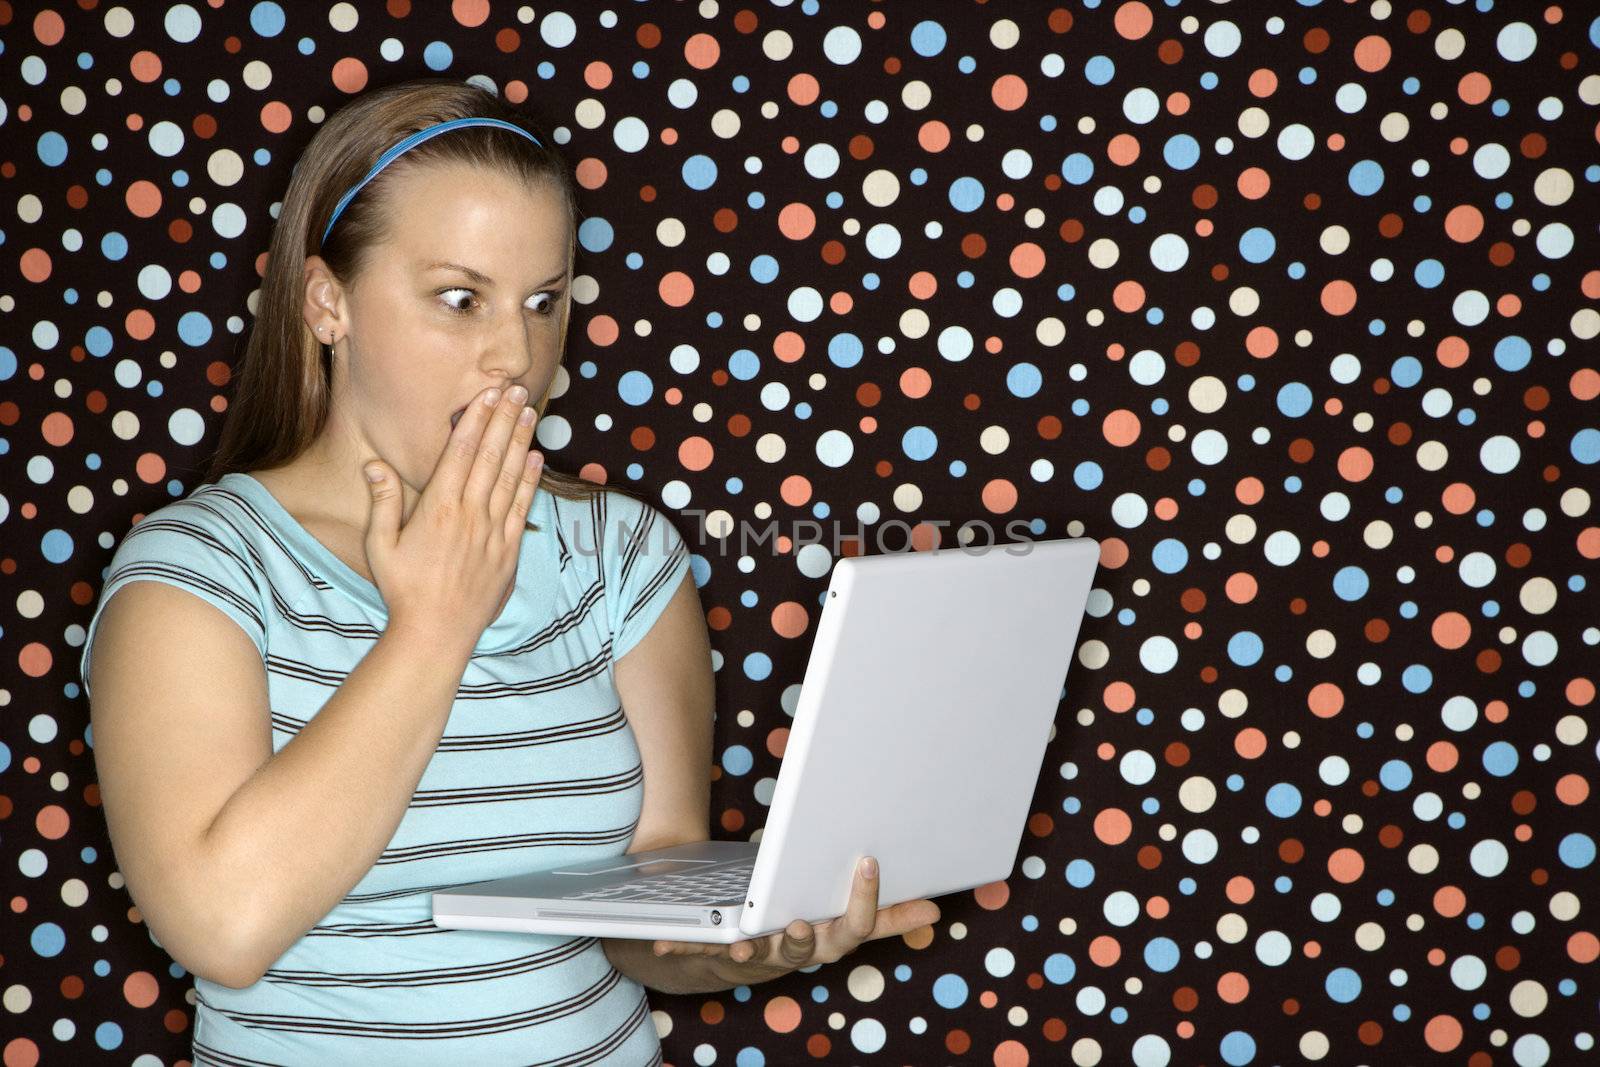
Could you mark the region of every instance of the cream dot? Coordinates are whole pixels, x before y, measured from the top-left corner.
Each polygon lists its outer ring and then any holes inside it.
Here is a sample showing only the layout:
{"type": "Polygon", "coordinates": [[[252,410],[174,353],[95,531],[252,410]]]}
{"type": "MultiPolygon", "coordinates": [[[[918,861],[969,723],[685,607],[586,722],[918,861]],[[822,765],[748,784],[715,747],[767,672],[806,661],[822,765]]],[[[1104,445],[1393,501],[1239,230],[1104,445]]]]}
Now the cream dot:
{"type": "Polygon", "coordinates": [[[1331,1048],[1331,1043],[1326,1035],[1322,1031],[1312,1030],[1302,1035],[1299,1042],[1299,1050],[1302,1056],[1309,1060],[1315,1061],[1326,1057],[1331,1048]]]}
{"type": "Polygon", "coordinates": [[[259,60],[252,60],[245,65],[242,74],[242,80],[246,87],[258,91],[266,89],[272,83],[272,66],[259,60]]]}
{"type": "Polygon", "coordinates": [[[1550,902],[1549,909],[1552,916],[1561,921],[1570,921],[1576,918],[1579,913],[1581,905],[1578,897],[1572,891],[1563,890],[1553,895],[1550,902]]]}
{"type": "Polygon", "coordinates": [[[908,110],[919,111],[924,109],[931,103],[932,91],[928,83],[919,79],[909,81],[903,86],[901,94],[902,103],[908,110]]]}
{"type": "Polygon", "coordinates": [[[346,2],[333,4],[328,13],[328,21],[331,28],[338,32],[349,32],[355,29],[359,20],[359,13],[353,4],[346,2]]]}
{"type": "Polygon", "coordinates": [[[990,455],[1000,455],[1009,447],[1010,439],[1009,431],[1005,427],[998,425],[991,425],[982,430],[979,437],[979,447],[990,455]]]}
{"type": "Polygon", "coordinates": [[[598,128],[605,123],[606,110],[604,104],[596,98],[590,97],[579,101],[573,112],[574,122],[583,129],[593,130],[598,128]]]}
{"type": "Polygon", "coordinates": [[[1527,1018],[1533,1018],[1543,1013],[1548,1004],[1548,992],[1542,983],[1532,979],[1524,979],[1513,986],[1509,998],[1510,1007],[1518,1015],[1527,1018]]]}
{"type": "Polygon", "coordinates": [[[1554,608],[1558,594],[1557,586],[1548,578],[1542,576],[1529,579],[1519,589],[1519,601],[1524,610],[1532,614],[1545,614],[1554,608]]]}
{"type": "Polygon", "coordinates": [[[852,997],[862,1002],[871,1002],[877,1000],[883,993],[886,983],[883,973],[875,966],[863,964],[855,967],[849,973],[847,980],[847,988],[852,997]]]}
{"type": "Polygon", "coordinates": [[[687,235],[687,229],[682,220],[676,217],[669,216],[658,221],[655,234],[656,238],[664,247],[675,248],[683,243],[687,235]]]}
{"type": "Polygon", "coordinates": [[[762,38],[762,53],[773,62],[781,62],[788,58],[795,50],[794,37],[790,37],[785,30],[772,30],[774,31],[762,38]]]}
{"type": "Polygon", "coordinates": [[[1216,801],[1217,789],[1214,783],[1205,776],[1195,775],[1187,778],[1180,784],[1178,795],[1180,805],[1187,811],[1197,814],[1209,811],[1216,801]]]}
{"type": "Polygon", "coordinates": [[[1188,399],[1192,407],[1199,413],[1210,414],[1220,410],[1225,404],[1227,397],[1227,386],[1221,379],[1211,375],[1202,375],[1191,384],[1188,391],[1188,399]]]}
{"type": "Polygon", "coordinates": [[[126,7],[118,6],[107,10],[104,17],[103,24],[106,31],[111,37],[120,38],[128,36],[134,29],[135,21],[131,12],[126,7]]]}
{"type": "Polygon", "coordinates": [[[901,187],[898,177],[892,170],[881,168],[872,171],[865,176],[861,186],[863,198],[869,205],[880,208],[885,208],[895,203],[899,196],[901,187]]]}
{"type": "Polygon", "coordinates": [[[1439,861],[1439,855],[1437,850],[1434,846],[1427,844],[1418,844],[1408,851],[1407,859],[1410,869],[1419,874],[1428,874],[1437,868],[1439,861]]]}
{"type": "Polygon", "coordinates": [[[1081,664],[1088,669],[1101,669],[1109,662],[1109,647],[1105,642],[1098,639],[1090,639],[1080,644],[1078,657],[1081,664]]]}
{"type": "Polygon", "coordinates": [[[238,153],[231,149],[220,149],[211,153],[206,160],[207,174],[213,183],[225,187],[237,184],[243,176],[244,164],[238,153]]]}
{"type": "Polygon", "coordinates": [[[1238,913],[1228,912],[1219,917],[1216,923],[1216,931],[1219,939],[1229,944],[1237,944],[1248,935],[1249,926],[1246,920],[1238,913]]]}
{"type": "Polygon", "coordinates": [[[1076,1067],[1097,1067],[1102,1057],[1102,1050],[1100,1045],[1095,1039],[1084,1037],[1074,1042],[1071,1048],[1072,1064],[1076,1067]]]}
{"type": "Polygon", "coordinates": [[[723,107],[713,114],[710,123],[710,129],[717,136],[724,139],[730,139],[738,135],[742,127],[742,121],[737,112],[723,107]]]}

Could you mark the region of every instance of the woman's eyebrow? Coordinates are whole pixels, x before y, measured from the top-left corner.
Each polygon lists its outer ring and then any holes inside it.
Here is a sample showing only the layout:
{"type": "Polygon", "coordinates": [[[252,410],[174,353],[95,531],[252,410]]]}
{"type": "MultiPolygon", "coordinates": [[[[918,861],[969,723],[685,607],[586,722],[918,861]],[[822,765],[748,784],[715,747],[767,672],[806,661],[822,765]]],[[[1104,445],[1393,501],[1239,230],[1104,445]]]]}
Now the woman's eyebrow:
{"type": "MultiPolygon", "coordinates": [[[[489,276],[468,266],[445,261],[439,261],[427,265],[426,270],[441,269],[448,269],[460,272],[479,284],[488,287],[493,286],[494,282],[489,276]]],[[[537,287],[547,286],[565,277],[567,271],[564,269],[541,283],[537,287]]]]}

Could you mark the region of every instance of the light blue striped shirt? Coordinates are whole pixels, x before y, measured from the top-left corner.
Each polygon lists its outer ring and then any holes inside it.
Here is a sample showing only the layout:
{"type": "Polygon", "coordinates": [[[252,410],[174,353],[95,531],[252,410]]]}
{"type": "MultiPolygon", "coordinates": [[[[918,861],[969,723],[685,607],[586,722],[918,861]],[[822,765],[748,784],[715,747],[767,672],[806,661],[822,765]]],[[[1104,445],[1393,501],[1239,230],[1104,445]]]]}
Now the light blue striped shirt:
{"type": "MultiPolygon", "coordinates": [[[[613,969],[596,937],[447,930],[432,925],[430,894],[437,889],[626,852],[638,821],[643,793],[642,765],[613,680],[613,663],[647,632],[690,567],[687,547],[666,516],[650,505],[609,488],[586,504],[537,493],[529,517],[542,528],[524,533],[513,595],[483,634],[462,677],[442,737],[391,840],[358,885],[249,987],[236,990],[196,976],[195,1065],[312,1064],[660,1064],[661,1050],[643,986],[613,969]]],[[[110,596],[129,581],[156,580],[184,588],[221,610],[247,632],[262,656],[268,680],[273,748],[277,752],[305,726],[377,640],[388,618],[380,593],[304,529],[255,478],[231,472],[156,510],[132,527],[114,554],[86,638],[79,671],[87,693],[94,628],[110,596]]]]}

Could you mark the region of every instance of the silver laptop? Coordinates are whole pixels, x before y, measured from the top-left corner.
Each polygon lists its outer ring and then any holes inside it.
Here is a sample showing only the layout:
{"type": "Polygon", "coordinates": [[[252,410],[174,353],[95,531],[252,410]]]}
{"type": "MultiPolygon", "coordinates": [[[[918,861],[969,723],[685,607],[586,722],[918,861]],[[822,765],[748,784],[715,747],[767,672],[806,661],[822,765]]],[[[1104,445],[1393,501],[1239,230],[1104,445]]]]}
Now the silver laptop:
{"type": "Polygon", "coordinates": [[[868,854],[879,859],[879,907],[965,890],[1011,875],[1100,554],[1097,540],[1084,537],[841,558],[834,565],[765,826],[748,841],[705,841],[646,851],[460,886],[431,894],[433,922],[451,928],[727,943],[781,931],[797,917],[817,924],[845,913],[857,861],[868,854]]]}

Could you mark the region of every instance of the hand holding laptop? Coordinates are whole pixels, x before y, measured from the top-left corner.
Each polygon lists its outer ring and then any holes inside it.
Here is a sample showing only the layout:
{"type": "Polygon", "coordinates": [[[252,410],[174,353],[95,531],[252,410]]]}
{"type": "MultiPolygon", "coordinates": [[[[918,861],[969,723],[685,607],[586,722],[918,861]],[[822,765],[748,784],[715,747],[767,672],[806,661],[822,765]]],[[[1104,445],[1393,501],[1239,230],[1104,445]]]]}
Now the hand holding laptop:
{"type": "Polygon", "coordinates": [[[865,872],[866,861],[857,866],[846,913],[816,926],[798,918],[780,932],[728,944],[659,940],[653,943],[654,955],[704,955],[718,958],[714,968],[722,979],[741,984],[757,984],[803,967],[834,962],[851,953],[865,941],[894,936],[937,922],[941,913],[937,904],[927,899],[905,901],[886,908],[878,908],[878,878],[875,865],[870,875],[865,872]]]}

